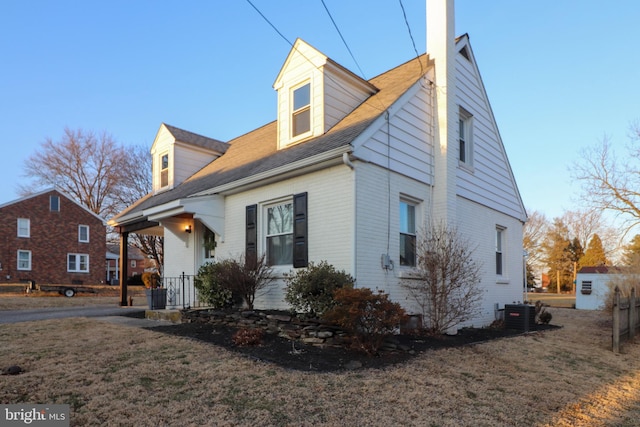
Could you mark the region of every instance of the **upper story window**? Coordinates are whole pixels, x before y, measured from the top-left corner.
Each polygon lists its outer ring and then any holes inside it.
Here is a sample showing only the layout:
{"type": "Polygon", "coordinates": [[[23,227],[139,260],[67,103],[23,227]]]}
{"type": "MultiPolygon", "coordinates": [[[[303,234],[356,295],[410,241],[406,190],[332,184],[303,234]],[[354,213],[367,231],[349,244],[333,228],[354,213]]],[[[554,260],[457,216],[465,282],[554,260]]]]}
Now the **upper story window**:
{"type": "Polygon", "coordinates": [[[291,200],[286,202],[275,205],[266,206],[266,257],[269,265],[289,265],[293,263],[293,204],[291,200]]]}
{"type": "Polygon", "coordinates": [[[18,218],[17,221],[17,236],[20,237],[29,238],[30,236],[30,219],[26,218],[18,218]]]}
{"type": "Polygon", "coordinates": [[[311,130],[310,86],[310,82],[293,90],[293,100],[292,123],[292,138],[308,132],[311,130]]]}
{"type": "Polygon", "coordinates": [[[89,226],[87,225],[79,225],[78,228],[78,241],[86,243],[89,242],[89,226]]]}
{"type": "Polygon", "coordinates": [[[59,212],[60,210],[60,200],[59,196],[53,195],[51,195],[50,198],[50,211],[55,212],[59,212]]]}
{"type": "Polygon", "coordinates": [[[20,270],[31,270],[31,262],[32,258],[31,255],[31,251],[25,250],[18,250],[17,255],[17,269],[20,270]]]}
{"type": "Polygon", "coordinates": [[[496,275],[503,275],[503,261],[504,253],[503,255],[504,235],[504,228],[500,227],[496,227],[496,243],[495,241],[496,249],[496,275]]]}
{"type": "Polygon", "coordinates": [[[410,203],[406,201],[400,201],[400,225],[399,229],[400,233],[400,265],[412,267],[416,265],[416,208],[415,204],[410,203]]]}
{"type": "Polygon", "coordinates": [[[160,175],[160,187],[164,187],[168,186],[169,182],[169,157],[168,153],[166,153],[161,156],[160,175]]]}
{"type": "Polygon", "coordinates": [[[473,116],[461,107],[460,106],[459,113],[459,163],[470,166],[472,163],[473,148],[472,139],[473,121],[472,123],[473,116]]]}

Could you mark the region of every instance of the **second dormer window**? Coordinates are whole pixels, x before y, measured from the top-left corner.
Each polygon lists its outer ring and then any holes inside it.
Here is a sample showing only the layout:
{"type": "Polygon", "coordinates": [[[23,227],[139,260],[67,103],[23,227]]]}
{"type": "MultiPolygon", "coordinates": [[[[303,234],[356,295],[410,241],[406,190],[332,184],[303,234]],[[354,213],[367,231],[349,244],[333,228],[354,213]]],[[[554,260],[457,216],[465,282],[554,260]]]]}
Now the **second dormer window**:
{"type": "Polygon", "coordinates": [[[310,122],[311,118],[310,111],[310,82],[293,91],[293,101],[292,124],[292,136],[295,137],[310,131],[311,127],[310,122]]]}
{"type": "Polygon", "coordinates": [[[168,154],[165,154],[161,156],[161,168],[160,175],[161,187],[165,187],[168,186],[169,170],[169,159],[168,154]]]}

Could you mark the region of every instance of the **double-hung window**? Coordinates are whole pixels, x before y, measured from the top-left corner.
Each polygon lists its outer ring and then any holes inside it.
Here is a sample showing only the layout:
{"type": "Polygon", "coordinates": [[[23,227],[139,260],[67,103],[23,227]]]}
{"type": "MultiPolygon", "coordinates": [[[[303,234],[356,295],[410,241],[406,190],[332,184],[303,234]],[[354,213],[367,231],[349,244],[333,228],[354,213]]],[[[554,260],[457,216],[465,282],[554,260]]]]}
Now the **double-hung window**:
{"type": "Polygon", "coordinates": [[[20,237],[29,238],[30,236],[30,219],[26,218],[18,218],[17,221],[17,236],[20,237]]]}
{"type": "Polygon", "coordinates": [[[69,253],[67,259],[67,272],[74,272],[89,273],[89,256],[86,254],[73,254],[69,253]]]}
{"type": "Polygon", "coordinates": [[[461,107],[459,108],[459,133],[458,137],[459,143],[459,155],[458,157],[459,163],[464,164],[468,166],[472,166],[472,161],[473,147],[472,142],[473,116],[461,107]]]}
{"type": "Polygon", "coordinates": [[[88,243],[89,241],[89,226],[87,225],[79,225],[78,228],[78,241],[84,243],[88,243]]]}
{"type": "Polygon", "coordinates": [[[166,153],[161,156],[160,161],[160,187],[164,187],[168,186],[169,182],[169,157],[168,153],[166,153]]]}
{"type": "Polygon", "coordinates": [[[53,212],[59,212],[60,210],[60,200],[59,196],[55,195],[51,195],[50,198],[50,211],[53,212]]]}
{"type": "Polygon", "coordinates": [[[266,206],[266,254],[268,265],[287,265],[293,263],[293,201],[288,201],[281,204],[266,206]]]}
{"type": "Polygon", "coordinates": [[[400,206],[400,266],[416,266],[416,205],[405,201],[401,201],[400,206]]]}
{"type": "Polygon", "coordinates": [[[504,240],[504,233],[505,229],[501,227],[496,227],[495,243],[496,267],[495,266],[496,271],[496,275],[503,276],[504,256],[503,252],[504,240]]]}
{"type": "Polygon", "coordinates": [[[27,250],[18,250],[17,253],[17,269],[20,270],[31,270],[31,262],[32,260],[31,255],[31,251],[27,250]]]}
{"type": "Polygon", "coordinates": [[[292,130],[292,137],[296,137],[310,131],[311,130],[310,83],[307,83],[293,90],[292,130]]]}

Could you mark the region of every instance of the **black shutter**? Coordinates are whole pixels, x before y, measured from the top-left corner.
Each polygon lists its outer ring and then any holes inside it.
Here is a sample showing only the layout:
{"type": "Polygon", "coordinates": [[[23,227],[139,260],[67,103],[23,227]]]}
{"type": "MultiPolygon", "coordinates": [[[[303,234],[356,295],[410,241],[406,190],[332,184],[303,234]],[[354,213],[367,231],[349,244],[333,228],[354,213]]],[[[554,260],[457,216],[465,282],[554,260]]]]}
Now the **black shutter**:
{"type": "Polygon", "coordinates": [[[293,195],[294,224],[293,237],[294,251],[293,267],[296,268],[307,267],[308,263],[308,248],[307,225],[307,192],[293,195]]]}
{"type": "Polygon", "coordinates": [[[246,206],[246,239],[245,254],[246,260],[257,260],[257,205],[252,205],[246,206]]]}

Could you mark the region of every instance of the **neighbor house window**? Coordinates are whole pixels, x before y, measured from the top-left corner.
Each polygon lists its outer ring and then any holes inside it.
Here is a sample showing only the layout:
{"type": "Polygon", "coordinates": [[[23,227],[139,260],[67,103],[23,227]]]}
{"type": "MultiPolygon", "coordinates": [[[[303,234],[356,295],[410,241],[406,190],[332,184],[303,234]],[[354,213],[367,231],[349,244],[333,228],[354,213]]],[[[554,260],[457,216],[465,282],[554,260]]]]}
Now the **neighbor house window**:
{"type": "Polygon", "coordinates": [[[293,90],[293,101],[292,124],[292,136],[295,137],[310,131],[311,127],[310,96],[310,82],[298,88],[293,90]]]}
{"type": "Polygon", "coordinates": [[[87,225],[79,225],[78,230],[78,238],[79,242],[83,242],[85,243],[89,242],[89,226],[87,225]]]}
{"type": "Polygon", "coordinates": [[[31,270],[31,251],[25,250],[18,250],[17,255],[17,269],[20,270],[31,270]]]}
{"type": "Polygon", "coordinates": [[[55,212],[59,212],[60,210],[60,200],[59,196],[53,195],[51,195],[50,198],[50,211],[55,212]]]}
{"type": "Polygon", "coordinates": [[[400,265],[405,266],[416,266],[416,261],[416,206],[413,204],[402,200],[400,203],[400,256],[400,265]]]}
{"type": "Polygon", "coordinates": [[[293,263],[293,202],[289,201],[281,204],[266,206],[266,256],[268,265],[288,265],[293,263]]]}
{"type": "Polygon", "coordinates": [[[18,218],[17,221],[17,235],[18,237],[22,237],[29,238],[30,236],[30,219],[24,218],[18,218]]]}
{"type": "Polygon", "coordinates": [[[165,187],[168,186],[169,182],[169,157],[168,152],[167,154],[163,154],[161,157],[160,174],[160,183],[161,187],[165,187]]]}
{"type": "Polygon", "coordinates": [[[472,120],[473,116],[461,107],[459,110],[459,162],[470,166],[472,162],[472,120]]]}
{"type": "Polygon", "coordinates": [[[131,268],[136,268],[137,264],[136,260],[131,260],[130,264],[131,268]]]}
{"type": "Polygon", "coordinates": [[[504,233],[504,228],[498,227],[496,229],[496,239],[495,243],[496,249],[496,275],[503,275],[503,261],[504,253],[503,255],[504,233]]]}
{"type": "Polygon", "coordinates": [[[89,272],[89,256],[86,254],[68,254],[67,261],[67,272],[81,272],[85,273],[89,272]]]}

